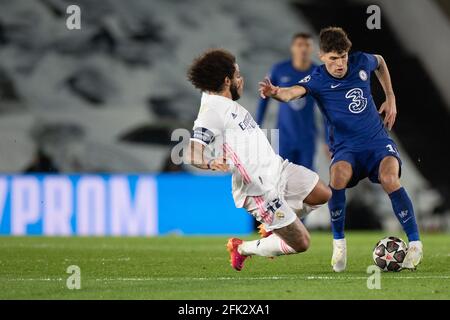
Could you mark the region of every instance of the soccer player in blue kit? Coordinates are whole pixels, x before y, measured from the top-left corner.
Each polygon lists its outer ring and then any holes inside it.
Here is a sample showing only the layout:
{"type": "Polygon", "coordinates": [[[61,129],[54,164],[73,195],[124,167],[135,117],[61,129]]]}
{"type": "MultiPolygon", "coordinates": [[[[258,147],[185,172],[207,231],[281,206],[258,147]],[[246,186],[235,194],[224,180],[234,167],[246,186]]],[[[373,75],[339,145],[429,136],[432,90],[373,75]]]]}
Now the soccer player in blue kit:
{"type": "Polygon", "coordinates": [[[272,84],[268,78],[258,84],[261,97],[270,97],[286,102],[311,94],[315,98],[328,125],[329,145],[332,156],[330,168],[330,184],[332,196],[328,203],[330,212],[333,235],[333,253],[331,263],[334,271],[340,272],[345,270],[347,262],[347,252],[344,232],[345,210],[345,190],[354,186],[361,180],[367,177],[374,183],[379,183],[390,198],[394,212],[409,240],[408,251],[403,263],[405,269],[415,269],[422,259],[423,251],[412,203],[406,191],[400,184],[401,160],[395,142],[390,138],[386,128],[391,131],[396,118],[396,102],[387,65],[382,56],[360,52],[349,53],[352,44],[343,29],[336,27],[328,27],[320,31],[320,57],[324,64],[290,88],[281,88],[272,84]],[[377,111],[370,89],[370,75],[373,70],[384,91],[386,100],[377,111]],[[384,121],[379,115],[384,113],[384,121]]]}
{"type": "MultiPolygon", "coordinates": [[[[279,105],[277,124],[279,131],[279,155],[285,159],[313,170],[313,165],[316,146],[316,139],[317,131],[314,116],[314,110],[315,102],[312,95],[308,95],[303,98],[288,102],[281,102],[279,105]]],[[[311,73],[316,66],[312,61],[313,45],[311,35],[302,32],[293,35],[291,43],[291,59],[275,64],[272,68],[269,77],[272,83],[277,86],[286,87],[290,87],[311,73]]],[[[257,109],[256,120],[258,125],[262,125],[269,101],[270,100],[261,98],[257,109]]]]}

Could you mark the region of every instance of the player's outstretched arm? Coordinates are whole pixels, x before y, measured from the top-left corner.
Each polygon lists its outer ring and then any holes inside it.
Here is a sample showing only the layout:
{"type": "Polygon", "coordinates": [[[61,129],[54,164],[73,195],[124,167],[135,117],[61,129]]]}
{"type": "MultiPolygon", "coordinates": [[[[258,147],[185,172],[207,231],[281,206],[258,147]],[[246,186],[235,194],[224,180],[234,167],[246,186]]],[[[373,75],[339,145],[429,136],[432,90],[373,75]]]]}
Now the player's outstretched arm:
{"type": "Polygon", "coordinates": [[[385,113],[384,120],[384,124],[390,131],[395,123],[397,113],[395,97],[389,72],[387,65],[384,59],[381,55],[375,55],[378,61],[378,68],[374,71],[377,77],[383,88],[386,98],[385,102],[381,106],[378,113],[385,113]]]}
{"type": "Polygon", "coordinates": [[[262,82],[259,82],[259,90],[260,96],[264,99],[268,97],[271,97],[279,101],[286,102],[299,98],[306,94],[306,90],[304,87],[296,85],[291,87],[283,88],[278,87],[280,86],[274,86],[267,76],[262,82]]]}
{"type": "Polygon", "coordinates": [[[189,164],[194,166],[200,169],[227,172],[229,171],[229,167],[225,159],[221,158],[214,158],[208,157],[207,152],[206,146],[202,144],[192,140],[190,140],[186,155],[185,154],[185,159],[189,164]]]}

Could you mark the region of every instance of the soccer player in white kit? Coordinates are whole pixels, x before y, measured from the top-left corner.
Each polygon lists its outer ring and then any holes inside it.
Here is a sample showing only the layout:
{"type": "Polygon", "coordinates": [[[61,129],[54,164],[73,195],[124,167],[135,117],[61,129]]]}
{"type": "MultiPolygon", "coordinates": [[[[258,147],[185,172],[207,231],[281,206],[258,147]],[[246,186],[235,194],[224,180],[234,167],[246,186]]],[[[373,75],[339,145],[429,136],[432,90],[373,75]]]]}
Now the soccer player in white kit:
{"type": "Polygon", "coordinates": [[[243,207],[259,221],[263,224],[268,236],[262,239],[251,241],[245,241],[235,238],[228,239],[227,248],[230,254],[232,267],[239,271],[243,268],[244,261],[249,256],[256,255],[270,257],[297,253],[306,251],[310,243],[310,235],[300,219],[312,210],[326,203],[332,194],[329,187],[321,181],[316,173],[304,167],[290,163],[275,153],[264,133],[255,122],[249,112],[237,102],[243,92],[244,82],[234,56],[226,50],[214,49],[206,52],[194,60],[188,71],[188,78],[192,84],[203,92],[198,116],[194,124],[187,160],[196,167],[207,170],[230,171],[232,175],[232,192],[236,207],[243,207]]]}

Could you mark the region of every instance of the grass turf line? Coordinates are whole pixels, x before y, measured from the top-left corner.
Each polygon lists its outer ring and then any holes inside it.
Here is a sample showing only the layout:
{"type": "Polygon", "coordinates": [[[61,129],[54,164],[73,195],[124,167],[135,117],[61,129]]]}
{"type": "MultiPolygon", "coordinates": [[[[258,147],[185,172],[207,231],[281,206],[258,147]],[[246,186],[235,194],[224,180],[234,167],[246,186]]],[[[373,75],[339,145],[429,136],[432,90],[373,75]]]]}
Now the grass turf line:
{"type": "MultiPolygon", "coordinates": [[[[424,234],[423,238],[425,258],[416,272],[382,273],[381,290],[368,290],[366,284],[367,278],[366,267],[372,264],[371,255],[374,244],[386,234],[375,232],[349,232],[347,236],[348,248],[348,271],[339,274],[332,272],[330,265],[331,251],[331,237],[329,233],[313,232],[310,251],[301,254],[270,259],[259,257],[248,259],[242,272],[231,270],[225,248],[227,237],[168,237],[146,238],[83,237],[60,238],[40,237],[0,237],[0,299],[450,299],[450,236],[442,234],[424,234]],[[81,290],[69,290],[66,286],[67,275],[66,270],[69,265],[78,265],[81,270],[81,290]]],[[[256,235],[244,239],[256,239],[256,235]]]]}

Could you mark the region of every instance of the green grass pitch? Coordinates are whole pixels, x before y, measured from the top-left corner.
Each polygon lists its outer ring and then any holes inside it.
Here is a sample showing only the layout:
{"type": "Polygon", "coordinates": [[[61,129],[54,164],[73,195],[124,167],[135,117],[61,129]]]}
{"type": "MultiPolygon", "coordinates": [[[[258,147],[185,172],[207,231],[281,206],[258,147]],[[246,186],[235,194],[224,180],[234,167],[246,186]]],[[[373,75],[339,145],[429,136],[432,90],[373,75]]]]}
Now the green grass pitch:
{"type": "MultiPolygon", "coordinates": [[[[231,269],[225,247],[227,237],[183,237],[175,236],[151,238],[96,238],[0,237],[0,299],[450,299],[450,236],[441,234],[424,234],[423,239],[425,256],[423,261],[416,272],[381,273],[381,289],[368,290],[366,268],[372,264],[371,255],[374,244],[387,234],[377,233],[349,232],[347,237],[348,245],[348,270],[344,273],[333,273],[330,266],[331,246],[331,237],[329,233],[313,232],[312,237],[312,246],[306,253],[272,259],[256,257],[247,260],[243,272],[237,272],[231,269]],[[69,290],[65,284],[69,275],[65,272],[70,265],[78,265],[81,270],[81,290],[69,290]]],[[[244,239],[257,238],[255,234],[244,239]]]]}

